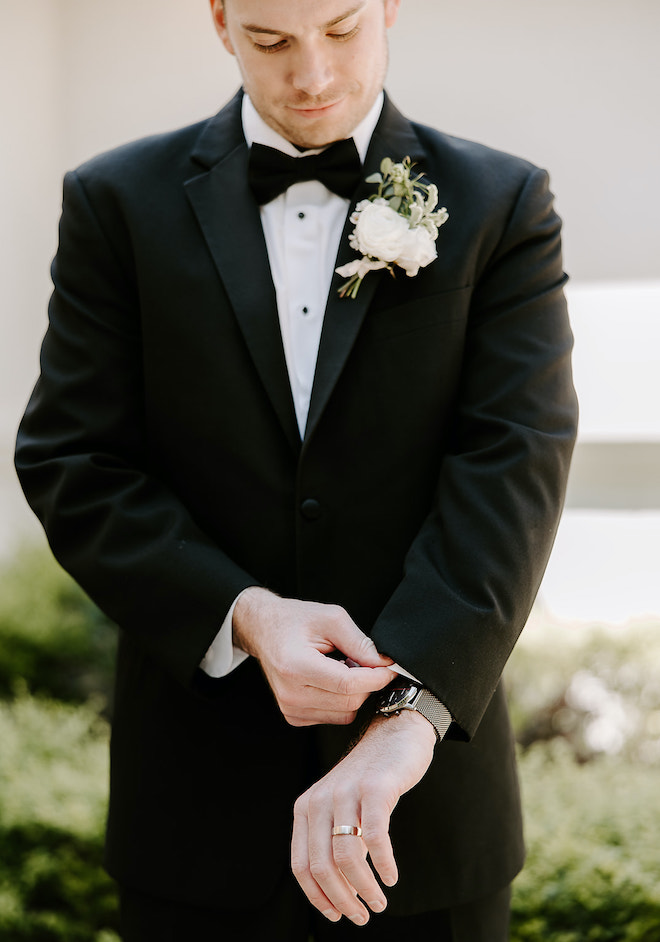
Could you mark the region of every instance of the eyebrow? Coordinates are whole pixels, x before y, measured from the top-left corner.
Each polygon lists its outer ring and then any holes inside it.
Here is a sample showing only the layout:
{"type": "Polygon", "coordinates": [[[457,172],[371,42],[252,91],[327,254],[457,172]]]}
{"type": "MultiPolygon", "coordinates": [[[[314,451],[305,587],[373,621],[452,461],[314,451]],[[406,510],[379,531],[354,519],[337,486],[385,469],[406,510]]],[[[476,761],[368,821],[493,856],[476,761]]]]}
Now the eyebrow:
{"type": "MultiPolygon", "coordinates": [[[[322,26],[321,29],[329,29],[360,12],[366,4],[367,0],[365,0],[357,6],[333,19],[322,26]]],[[[263,27],[256,24],[244,24],[242,27],[245,31],[255,33],[278,36],[286,35],[286,31],[275,30],[263,27]]]]}

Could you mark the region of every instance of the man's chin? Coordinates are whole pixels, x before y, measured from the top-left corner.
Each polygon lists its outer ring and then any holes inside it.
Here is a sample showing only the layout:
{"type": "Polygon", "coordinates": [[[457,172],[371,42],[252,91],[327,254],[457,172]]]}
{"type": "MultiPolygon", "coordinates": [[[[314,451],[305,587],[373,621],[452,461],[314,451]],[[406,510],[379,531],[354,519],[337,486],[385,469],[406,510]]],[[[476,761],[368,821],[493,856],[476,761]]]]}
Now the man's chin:
{"type": "Polygon", "coordinates": [[[301,109],[296,113],[289,114],[283,126],[286,132],[280,131],[294,145],[308,149],[322,147],[344,138],[351,134],[353,128],[348,126],[348,122],[339,115],[338,110],[324,115],[324,109],[301,109]]]}
{"type": "Polygon", "coordinates": [[[297,147],[305,150],[312,149],[316,149],[327,146],[350,135],[350,132],[334,124],[326,127],[321,126],[316,128],[291,128],[288,133],[284,135],[289,141],[297,147]]]}

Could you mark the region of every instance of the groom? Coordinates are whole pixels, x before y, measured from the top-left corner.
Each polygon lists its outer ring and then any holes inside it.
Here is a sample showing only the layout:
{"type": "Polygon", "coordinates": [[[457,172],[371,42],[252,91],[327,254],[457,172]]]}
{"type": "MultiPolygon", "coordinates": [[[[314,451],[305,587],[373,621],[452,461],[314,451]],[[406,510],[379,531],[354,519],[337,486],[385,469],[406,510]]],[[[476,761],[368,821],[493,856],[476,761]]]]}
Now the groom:
{"type": "Polygon", "coordinates": [[[123,147],[68,173],[41,376],[19,431],[16,468],[58,559],[120,627],[106,865],[120,883],[125,940],[424,938],[497,942],[507,938],[509,884],[524,858],[513,744],[500,677],[538,588],[559,520],[576,423],[557,219],[544,172],[525,162],[407,121],[383,94],[389,30],[401,0],[211,0],[214,25],[241,72],[243,89],[216,117],[195,126],[123,147]],[[355,297],[341,296],[337,268],[361,257],[348,241],[354,205],[378,192],[370,178],[386,157],[400,164],[407,156],[450,213],[424,266],[412,278],[397,266],[367,272],[355,297]]]}

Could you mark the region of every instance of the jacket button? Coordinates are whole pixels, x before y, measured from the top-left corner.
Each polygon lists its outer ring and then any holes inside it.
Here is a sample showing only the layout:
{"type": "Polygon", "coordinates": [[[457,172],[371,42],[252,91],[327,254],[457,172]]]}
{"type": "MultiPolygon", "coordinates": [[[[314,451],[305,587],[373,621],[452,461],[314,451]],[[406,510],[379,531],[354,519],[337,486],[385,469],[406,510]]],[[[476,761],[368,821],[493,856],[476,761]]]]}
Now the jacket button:
{"type": "Polygon", "coordinates": [[[313,521],[318,519],[321,514],[321,505],[316,499],[305,499],[301,505],[301,513],[306,520],[313,521]]]}

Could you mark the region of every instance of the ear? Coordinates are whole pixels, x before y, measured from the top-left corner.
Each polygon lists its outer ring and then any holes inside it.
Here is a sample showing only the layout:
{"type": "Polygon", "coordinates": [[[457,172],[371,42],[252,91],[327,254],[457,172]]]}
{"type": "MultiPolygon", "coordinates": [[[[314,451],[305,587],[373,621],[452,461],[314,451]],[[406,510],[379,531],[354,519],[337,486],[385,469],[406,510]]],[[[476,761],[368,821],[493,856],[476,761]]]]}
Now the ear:
{"type": "Polygon", "coordinates": [[[226,20],[226,12],[222,0],[210,0],[211,11],[216,31],[226,49],[230,54],[235,55],[234,50],[229,37],[226,20]]]}
{"type": "Polygon", "coordinates": [[[398,14],[401,0],[384,0],[385,12],[385,23],[387,28],[392,27],[396,21],[398,14]]]}

